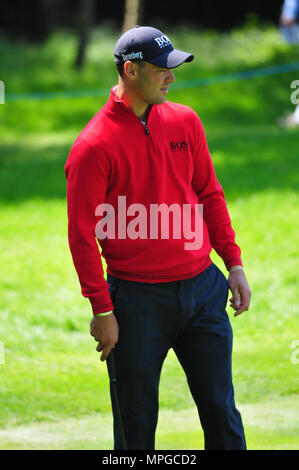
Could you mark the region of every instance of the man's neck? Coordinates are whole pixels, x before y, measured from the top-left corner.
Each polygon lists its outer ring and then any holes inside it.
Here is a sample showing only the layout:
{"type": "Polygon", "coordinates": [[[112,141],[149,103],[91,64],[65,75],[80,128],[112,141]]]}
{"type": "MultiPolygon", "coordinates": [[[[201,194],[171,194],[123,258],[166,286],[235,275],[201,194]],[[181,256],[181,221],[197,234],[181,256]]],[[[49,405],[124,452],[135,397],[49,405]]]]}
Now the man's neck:
{"type": "Polygon", "coordinates": [[[129,90],[125,88],[122,82],[120,82],[117,87],[116,92],[117,97],[123,100],[127,105],[141,121],[145,121],[148,104],[141,100],[136,97],[136,95],[129,90]]]}

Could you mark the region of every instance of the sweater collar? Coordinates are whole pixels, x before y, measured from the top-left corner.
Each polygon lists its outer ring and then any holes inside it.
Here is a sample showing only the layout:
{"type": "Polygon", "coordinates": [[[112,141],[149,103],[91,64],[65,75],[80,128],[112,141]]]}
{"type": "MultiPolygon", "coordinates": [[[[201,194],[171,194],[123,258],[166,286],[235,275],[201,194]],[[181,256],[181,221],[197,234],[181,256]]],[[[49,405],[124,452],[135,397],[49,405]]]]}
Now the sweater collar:
{"type": "MultiPolygon", "coordinates": [[[[116,92],[117,90],[118,85],[116,85],[111,88],[110,92],[110,96],[107,104],[109,109],[112,111],[119,113],[120,109],[120,108],[126,112],[131,114],[133,115],[139,120],[138,118],[132,110],[128,105],[123,99],[118,97],[116,92]]],[[[146,114],[148,118],[149,113],[150,111],[152,115],[152,110],[157,106],[153,105],[149,105],[147,109],[147,110],[146,114]]]]}

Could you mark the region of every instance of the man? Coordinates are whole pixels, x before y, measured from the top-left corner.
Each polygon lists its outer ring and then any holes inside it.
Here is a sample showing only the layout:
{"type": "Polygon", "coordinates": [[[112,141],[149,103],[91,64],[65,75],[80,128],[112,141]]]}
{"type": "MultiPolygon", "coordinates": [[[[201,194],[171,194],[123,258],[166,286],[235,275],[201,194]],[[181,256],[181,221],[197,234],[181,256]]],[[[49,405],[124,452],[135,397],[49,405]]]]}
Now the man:
{"type": "MultiPolygon", "coordinates": [[[[222,188],[216,178],[202,125],[196,113],[188,107],[166,101],[169,85],[175,81],[173,69],[193,59],[194,55],[174,49],[168,37],[155,28],[138,26],[122,34],[115,47],[114,54],[119,76],[118,86],[113,87],[108,102],[88,124],[76,140],[66,163],[69,228],[69,244],[82,288],[82,294],[90,299],[93,313],[90,332],[97,342],[102,361],[114,350],[117,378],[118,396],[128,449],[154,449],[158,410],[158,391],[161,368],[169,349],[173,348],[186,374],[189,386],[197,407],[204,432],[206,449],[246,449],[241,417],[235,406],[231,372],[232,331],[226,310],[228,283],[233,295],[230,300],[236,316],[249,308],[251,294],[242,266],[240,250],[236,243],[222,188]],[[229,281],[209,258],[212,247],[219,253],[229,271],[229,281]],[[95,232],[107,264],[107,282],[105,281],[95,232]]],[[[121,449],[121,436],[115,420],[114,429],[114,449],[121,449]]]]}
{"type": "MultiPolygon", "coordinates": [[[[284,0],[280,17],[280,25],[281,31],[286,41],[291,44],[299,44],[299,28],[297,22],[299,11],[299,0],[284,0]]],[[[299,126],[299,105],[297,104],[294,111],[285,115],[286,116],[278,118],[278,124],[282,127],[291,128],[299,126]]]]}

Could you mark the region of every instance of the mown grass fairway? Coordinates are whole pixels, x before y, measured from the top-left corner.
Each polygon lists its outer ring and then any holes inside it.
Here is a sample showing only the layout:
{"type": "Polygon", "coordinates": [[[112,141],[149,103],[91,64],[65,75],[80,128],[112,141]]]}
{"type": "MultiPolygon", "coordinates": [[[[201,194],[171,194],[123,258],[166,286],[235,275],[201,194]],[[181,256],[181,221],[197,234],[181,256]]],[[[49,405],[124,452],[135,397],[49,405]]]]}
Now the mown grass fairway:
{"type": "MultiPolygon", "coordinates": [[[[8,101],[0,107],[0,247],[1,257],[0,308],[1,316],[0,339],[5,345],[4,364],[0,364],[0,449],[112,449],[112,420],[106,364],[100,362],[95,343],[88,333],[91,314],[89,302],[81,296],[79,284],[68,247],[64,166],[70,148],[76,136],[107,99],[106,91],[118,81],[111,54],[118,34],[100,30],[93,33],[85,69],[80,73],[72,69],[76,43],[72,36],[61,33],[54,36],[43,46],[26,46],[0,41],[2,71],[7,93],[51,92],[101,88],[103,96],[8,101]]],[[[204,125],[218,178],[223,187],[232,221],[243,255],[245,270],[252,292],[251,310],[237,318],[233,318],[233,309],[228,308],[234,332],[233,372],[237,405],[242,413],[249,449],[299,449],[299,395],[299,364],[292,343],[299,339],[298,320],[298,203],[299,173],[298,154],[299,130],[281,130],[275,120],[287,110],[295,108],[290,102],[290,82],[299,78],[299,71],[197,87],[190,80],[293,62],[299,59],[299,49],[285,44],[276,29],[269,28],[236,30],[226,35],[180,31],[171,33],[176,47],[194,52],[197,60],[176,70],[177,87],[169,92],[168,99],[189,105],[197,111],[204,125]]],[[[174,354],[170,351],[163,368],[160,389],[160,417],[157,433],[157,449],[203,449],[203,435],[185,377],[174,354]]],[[[213,260],[226,273],[222,260],[213,252],[213,260]]]]}

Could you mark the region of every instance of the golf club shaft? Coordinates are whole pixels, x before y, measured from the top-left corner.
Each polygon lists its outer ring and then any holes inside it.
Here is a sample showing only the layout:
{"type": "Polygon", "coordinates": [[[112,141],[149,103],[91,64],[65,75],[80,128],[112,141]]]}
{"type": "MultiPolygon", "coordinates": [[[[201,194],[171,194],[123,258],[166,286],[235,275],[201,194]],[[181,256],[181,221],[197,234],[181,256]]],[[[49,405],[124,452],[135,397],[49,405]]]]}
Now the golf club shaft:
{"type": "Polygon", "coordinates": [[[118,399],[116,385],[116,371],[115,366],[114,355],[113,350],[111,350],[108,357],[107,358],[107,363],[108,373],[110,381],[111,391],[111,399],[113,399],[112,406],[114,402],[114,407],[116,415],[117,424],[119,428],[121,435],[122,442],[123,446],[123,450],[127,450],[127,446],[125,436],[122,420],[121,415],[118,399]]]}

